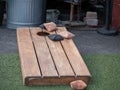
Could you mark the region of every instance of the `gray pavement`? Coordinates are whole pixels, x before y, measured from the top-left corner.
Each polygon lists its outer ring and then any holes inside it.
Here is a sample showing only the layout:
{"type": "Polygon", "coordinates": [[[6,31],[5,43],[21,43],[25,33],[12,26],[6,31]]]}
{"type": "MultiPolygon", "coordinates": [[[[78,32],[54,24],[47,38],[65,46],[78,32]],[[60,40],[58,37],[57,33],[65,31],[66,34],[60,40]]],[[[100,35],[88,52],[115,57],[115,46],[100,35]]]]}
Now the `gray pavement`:
{"type": "Polygon", "coordinates": [[[77,47],[81,53],[82,54],[120,54],[120,35],[114,36],[107,36],[99,34],[95,31],[86,31],[72,30],[72,32],[77,36],[73,39],[77,47]]]}
{"type": "Polygon", "coordinates": [[[14,30],[8,29],[4,27],[0,27],[0,55],[2,53],[3,54],[14,53],[18,53],[17,45],[16,34],[16,30],[14,30]]]}
{"type": "MultiPolygon", "coordinates": [[[[87,54],[120,54],[120,35],[114,36],[106,36],[98,34],[94,29],[94,31],[90,30],[85,31],[87,30],[82,31],[84,30],[79,30],[71,29],[71,32],[75,34],[75,37],[73,39],[78,49],[82,55],[87,54]]],[[[16,36],[16,30],[14,30],[8,29],[4,27],[0,27],[0,54],[16,53],[18,53],[17,41],[16,36]]]]}

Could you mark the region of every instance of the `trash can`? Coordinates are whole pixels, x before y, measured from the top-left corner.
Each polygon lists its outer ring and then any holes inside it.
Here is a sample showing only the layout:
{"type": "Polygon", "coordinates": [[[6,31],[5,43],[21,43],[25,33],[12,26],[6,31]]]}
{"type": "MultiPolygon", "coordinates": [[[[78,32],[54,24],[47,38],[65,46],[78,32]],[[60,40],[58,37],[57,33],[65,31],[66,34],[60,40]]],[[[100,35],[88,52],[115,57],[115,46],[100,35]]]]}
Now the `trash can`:
{"type": "Polygon", "coordinates": [[[45,16],[46,12],[46,0],[7,0],[7,27],[13,29],[15,29],[21,27],[34,27],[39,25],[44,22],[45,22],[46,14],[45,16]]]}

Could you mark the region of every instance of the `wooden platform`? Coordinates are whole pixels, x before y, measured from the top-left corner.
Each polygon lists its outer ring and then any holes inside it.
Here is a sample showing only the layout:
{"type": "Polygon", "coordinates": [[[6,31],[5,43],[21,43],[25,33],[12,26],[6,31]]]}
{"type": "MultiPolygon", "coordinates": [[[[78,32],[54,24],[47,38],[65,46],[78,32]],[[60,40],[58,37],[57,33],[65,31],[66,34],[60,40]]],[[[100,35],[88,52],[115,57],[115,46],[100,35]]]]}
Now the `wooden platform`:
{"type": "MultiPolygon", "coordinates": [[[[61,41],[54,41],[50,40],[47,36],[41,36],[37,34],[42,31],[40,28],[18,28],[17,31],[17,37],[18,43],[19,53],[21,64],[22,73],[23,79],[23,83],[26,85],[49,85],[64,84],[68,84],[72,81],[77,80],[82,80],[88,83],[91,77],[91,76],[87,67],[83,60],[74,43],[70,38],[70,40],[66,39],[60,42],[61,41]]],[[[58,27],[58,30],[55,32],[51,32],[53,33],[57,33],[63,30],[67,30],[66,29],[65,27],[58,27]]]]}

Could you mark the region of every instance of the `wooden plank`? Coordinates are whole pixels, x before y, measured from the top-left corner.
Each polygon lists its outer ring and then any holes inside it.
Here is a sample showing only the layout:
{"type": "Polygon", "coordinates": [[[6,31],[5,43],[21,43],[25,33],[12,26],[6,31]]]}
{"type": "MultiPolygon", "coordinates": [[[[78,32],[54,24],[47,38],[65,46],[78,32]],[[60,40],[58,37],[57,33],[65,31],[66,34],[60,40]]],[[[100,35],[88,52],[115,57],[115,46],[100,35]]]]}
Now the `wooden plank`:
{"type": "Polygon", "coordinates": [[[31,37],[29,32],[29,28],[17,28],[17,39],[20,41],[25,41],[26,42],[31,41],[31,38],[29,37],[31,37]]]}
{"type": "Polygon", "coordinates": [[[48,47],[44,36],[40,36],[36,34],[39,32],[41,32],[41,29],[39,28],[32,28],[30,29],[32,36],[35,47],[36,52],[39,64],[41,69],[42,75],[44,77],[58,77],[58,75],[55,67],[50,53],[49,50],[49,48],[48,47]]]}
{"type": "MultiPolygon", "coordinates": [[[[74,73],[70,65],[65,53],[59,41],[54,41],[50,40],[47,36],[46,39],[46,40],[48,44],[48,46],[50,50],[54,61],[56,65],[57,71],[58,69],[59,76],[74,76],[74,73]]],[[[53,34],[56,32],[52,32],[49,34],[53,34]]]]}
{"type": "Polygon", "coordinates": [[[33,45],[30,35],[29,28],[25,28],[25,29],[22,28],[20,29],[21,28],[17,29],[17,34],[18,46],[21,63],[21,67],[22,69],[23,81],[25,85],[27,81],[25,83],[24,79],[25,81],[28,77],[37,76],[41,76],[39,68],[37,61],[36,55],[35,54],[33,45]]]}
{"type": "MultiPolygon", "coordinates": [[[[66,52],[66,56],[67,55],[72,66],[77,77],[78,76],[91,76],[89,71],[81,56],[77,48],[76,47],[76,46],[73,41],[72,39],[63,39],[65,40],[61,41],[63,47],[65,52],[66,52]]],[[[61,31],[66,31],[66,28],[64,27],[59,27],[57,32],[59,33],[61,31]]]]}
{"type": "Polygon", "coordinates": [[[30,78],[29,79],[28,83],[29,81],[29,85],[63,85],[68,84],[69,86],[70,82],[71,82],[75,80],[82,80],[86,83],[88,84],[88,83],[90,79],[90,78],[85,76],[75,77],[77,78],[73,77],[72,77],[67,76],[58,78],[54,77],[49,77],[43,78],[43,79],[38,77],[30,78]]]}

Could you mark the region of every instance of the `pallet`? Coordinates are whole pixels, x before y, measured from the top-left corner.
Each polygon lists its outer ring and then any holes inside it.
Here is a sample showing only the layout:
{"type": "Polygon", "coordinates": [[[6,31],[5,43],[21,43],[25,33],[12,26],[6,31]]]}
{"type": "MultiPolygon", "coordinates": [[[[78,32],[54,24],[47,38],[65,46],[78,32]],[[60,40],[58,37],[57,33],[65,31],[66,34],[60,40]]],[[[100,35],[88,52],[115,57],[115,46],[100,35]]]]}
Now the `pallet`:
{"type": "MultiPolygon", "coordinates": [[[[49,85],[64,84],[68,84],[72,81],[77,80],[82,80],[87,83],[90,81],[91,76],[89,71],[81,56],[74,43],[72,39],[65,39],[62,41],[54,41],[50,40],[47,36],[41,36],[37,34],[42,31],[40,28],[18,28],[17,31],[17,37],[19,53],[21,64],[22,73],[23,79],[23,84],[26,85],[49,85]]],[[[66,30],[66,28],[64,27],[58,27],[58,29],[56,32],[52,32],[51,34],[61,32],[59,31],[66,30]]]]}

